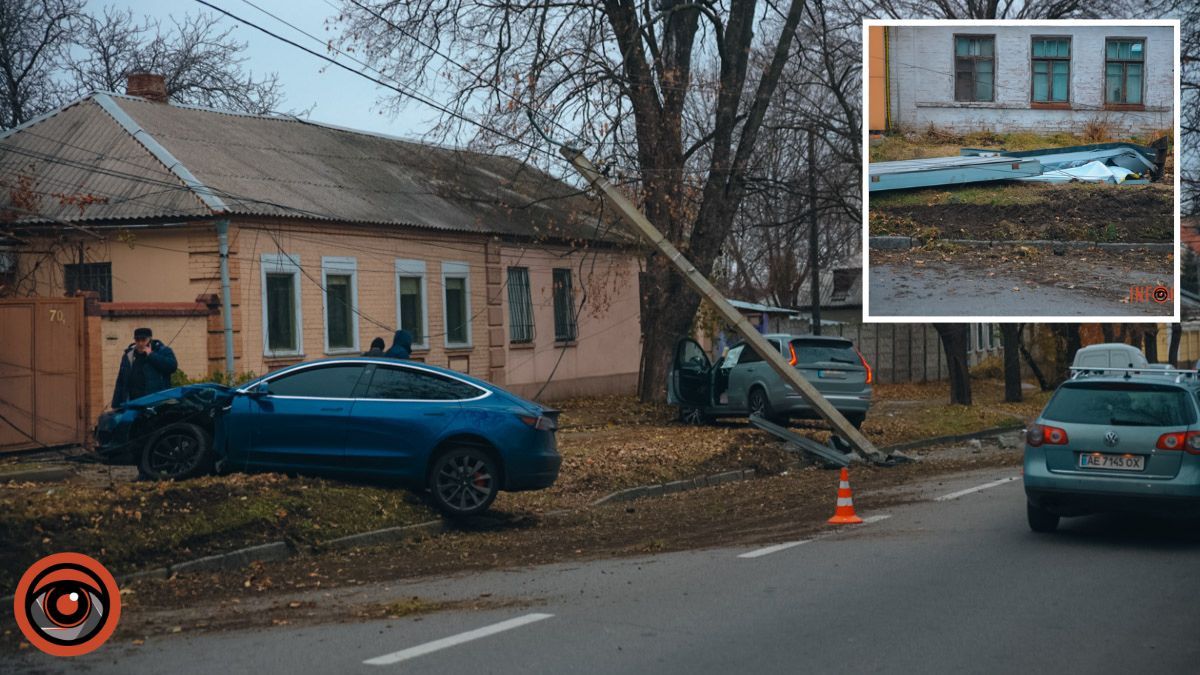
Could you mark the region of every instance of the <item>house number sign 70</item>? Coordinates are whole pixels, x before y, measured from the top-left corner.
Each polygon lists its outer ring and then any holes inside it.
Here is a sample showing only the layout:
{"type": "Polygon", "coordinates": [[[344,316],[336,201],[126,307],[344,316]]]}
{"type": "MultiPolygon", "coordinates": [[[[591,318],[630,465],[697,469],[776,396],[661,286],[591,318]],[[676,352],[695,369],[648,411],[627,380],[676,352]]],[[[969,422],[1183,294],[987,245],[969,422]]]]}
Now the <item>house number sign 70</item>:
{"type": "Polygon", "coordinates": [[[65,323],[65,317],[63,311],[59,309],[49,309],[50,318],[49,316],[50,322],[65,323]]]}

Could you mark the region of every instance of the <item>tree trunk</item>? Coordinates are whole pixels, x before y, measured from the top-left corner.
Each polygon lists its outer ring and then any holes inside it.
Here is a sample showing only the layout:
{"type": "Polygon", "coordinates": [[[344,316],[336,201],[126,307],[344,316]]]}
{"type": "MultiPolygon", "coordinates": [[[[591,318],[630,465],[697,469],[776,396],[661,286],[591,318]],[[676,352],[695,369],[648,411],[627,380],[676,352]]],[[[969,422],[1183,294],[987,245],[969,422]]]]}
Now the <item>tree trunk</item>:
{"type": "Polygon", "coordinates": [[[1112,324],[1100,324],[1100,325],[1104,338],[1105,343],[1112,343],[1115,341],[1114,337],[1114,333],[1112,324]]]}
{"type": "Polygon", "coordinates": [[[1018,347],[1027,364],[1030,368],[1038,382],[1041,391],[1050,391],[1052,388],[1050,384],[1046,379],[1042,371],[1020,338],[1020,332],[1018,335],[1018,347]]]}
{"type": "Polygon", "coordinates": [[[1143,330],[1144,350],[1147,360],[1151,363],[1159,363],[1157,336],[1158,338],[1158,329],[1157,324],[1150,324],[1143,330]]]}
{"type": "Polygon", "coordinates": [[[934,326],[942,342],[947,362],[950,385],[950,402],[954,404],[971,405],[971,394],[969,372],[969,365],[967,354],[970,331],[970,324],[951,324],[939,323],[934,326]]]}
{"type": "Polygon", "coordinates": [[[650,257],[647,263],[647,272],[640,276],[642,334],[643,338],[638,393],[643,402],[665,402],[666,384],[672,355],[677,341],[690,335],[690,329],[699,305],[699,298],[676,271],[661,255],[650,257]]]}
{"type": "Polygon", "coordinates": [[[1171,333],[1170,337],[1168,359],[1174,368],[1179,368],[1179,350],[1182,333],[1182,328],[1179,322],[1171,324],[1171,333]]]}
{"type": "Polygon", "coordinates": [[[1004,357],[1005,402],[1021,402],[1023,398],[1020,368],[1020,355],[1019,351],[1020,331],[1019,325],[1014,323],[1000,323],[1004,357]]]}

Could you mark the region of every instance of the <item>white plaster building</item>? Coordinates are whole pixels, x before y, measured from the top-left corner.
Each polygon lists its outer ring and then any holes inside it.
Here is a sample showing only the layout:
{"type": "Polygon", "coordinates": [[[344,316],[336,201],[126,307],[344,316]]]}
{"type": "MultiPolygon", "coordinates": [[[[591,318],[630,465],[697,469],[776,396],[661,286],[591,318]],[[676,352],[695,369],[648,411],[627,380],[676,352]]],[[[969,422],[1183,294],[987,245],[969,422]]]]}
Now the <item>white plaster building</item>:
{"type": "Polygon", "coordinates": [[[930,125],[959,132],[988,129],[1005,132],[1023,130],[1042,132],[1073,131],[1091,121],[1103,121],[1115,128],[1136,133],[1173,128],[1174,120],[1175,38],[1173,26],[1082,26],[1055,24],[1044,26],[998,26],[976,25],[890,26],[886,28],[887,103],[890,127],[918,131],[930,125]]]}

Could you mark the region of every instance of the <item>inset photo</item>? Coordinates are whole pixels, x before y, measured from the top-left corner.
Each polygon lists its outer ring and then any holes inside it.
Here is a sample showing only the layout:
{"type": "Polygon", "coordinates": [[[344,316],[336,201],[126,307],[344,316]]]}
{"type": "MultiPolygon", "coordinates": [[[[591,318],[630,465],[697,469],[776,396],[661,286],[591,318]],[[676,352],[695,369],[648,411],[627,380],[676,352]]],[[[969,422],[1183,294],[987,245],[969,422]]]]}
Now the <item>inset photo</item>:
{"type": "Polygon", "coordinates": [[[864,22],[864,108],[868,113],[864,129],[864,319],[868,321],[1131,321],[1149,318],[1178,320],[1179,182],[1178,174],[1179,30],[1178,21],[868,21],[864,22]]]}

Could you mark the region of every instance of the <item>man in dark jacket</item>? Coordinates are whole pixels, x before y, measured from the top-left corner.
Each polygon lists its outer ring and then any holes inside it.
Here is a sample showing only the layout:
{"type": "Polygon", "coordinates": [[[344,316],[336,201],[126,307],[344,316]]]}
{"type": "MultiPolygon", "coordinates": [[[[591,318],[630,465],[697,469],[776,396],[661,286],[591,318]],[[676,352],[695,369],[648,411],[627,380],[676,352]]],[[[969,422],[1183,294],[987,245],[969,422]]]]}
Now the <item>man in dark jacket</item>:
{"type": "Polygon", "coordinates": [[[152,331],[148,328],[137,328],[134,333],[134,342],[128,346],[123,354],[112,400],[112,407],[116,408],[126,402],[170,387],[170,378],[177,368],[177,361],[172,349],[158,340],[152,339],[152,331]]]}
{"type": "Polygon", "coordinates": [[[410,357],[413,337],[409,331],[402,329],[395,331],[392,345],[385,354],[385,356],[395,358],[406,359],[410,357]]]}
{"type": "Polygon", "coordinates": [[[375,337],[371,343],[369,351],[365,352],[363,356],[383,356],[385,353],[385,343],[384,339],[380,337],[375,337]]]}

